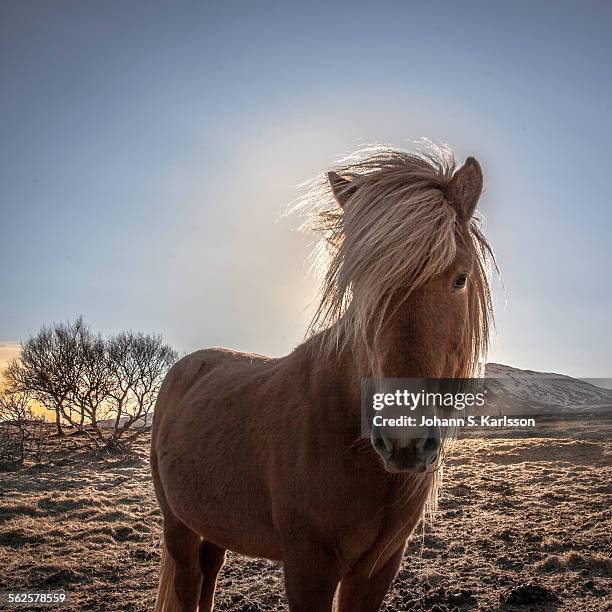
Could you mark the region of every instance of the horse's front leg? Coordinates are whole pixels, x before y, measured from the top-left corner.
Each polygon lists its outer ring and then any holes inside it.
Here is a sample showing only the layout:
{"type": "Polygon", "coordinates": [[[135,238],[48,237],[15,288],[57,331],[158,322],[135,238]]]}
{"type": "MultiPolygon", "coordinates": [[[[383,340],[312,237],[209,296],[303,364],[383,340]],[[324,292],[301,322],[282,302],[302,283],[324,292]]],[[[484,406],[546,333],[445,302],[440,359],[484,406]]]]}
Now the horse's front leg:
{"type": "Polygon", "coordinates": [[[214,605],[214,599],[218,574],[225,563],[226,550],[215,545],[208,541],[204,540],[200,547],[200,565],[202,576],[202,582],[198,612],[212,612],[214,605]]]}
{"type": "Polygon", "coordinates": [[[403,544],[385,563],[382,567],[378,568],[364,565],[359,565],[348,572],[342,579],[339,591],[338,612],[374,612],[378,611],[400,566],[404,550],[403,544]]]}
{"type": "Polygon", "coordinates": [[[334,597],[340,578],[340,573],[337,560],[327,553],[322,545],[317,545],[313,542],[293,543],[285,553],[284,566],[285,588],[291,612],[330,612],[332,609],[334,597]]]}

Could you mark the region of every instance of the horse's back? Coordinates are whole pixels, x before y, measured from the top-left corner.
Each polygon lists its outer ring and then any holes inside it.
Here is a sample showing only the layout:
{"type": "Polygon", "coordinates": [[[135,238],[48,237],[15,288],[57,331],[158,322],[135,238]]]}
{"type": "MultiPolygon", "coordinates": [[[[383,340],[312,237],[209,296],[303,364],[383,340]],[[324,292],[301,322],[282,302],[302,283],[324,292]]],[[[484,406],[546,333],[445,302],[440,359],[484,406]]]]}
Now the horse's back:
{"type": "Polygon", "coordinates": [[[152,444],[154,449],[156,439],[164,421],[175,418],[181,410],[181,404],[191,391],[196,387],[202,387],[207,381],[234,375],[249,366],[268,363],[271,359],[265,356],[222,348],[210,348],[196,351],[182,358],[172,366],[162,384],[156,403],[152,427],[152,444]]]}

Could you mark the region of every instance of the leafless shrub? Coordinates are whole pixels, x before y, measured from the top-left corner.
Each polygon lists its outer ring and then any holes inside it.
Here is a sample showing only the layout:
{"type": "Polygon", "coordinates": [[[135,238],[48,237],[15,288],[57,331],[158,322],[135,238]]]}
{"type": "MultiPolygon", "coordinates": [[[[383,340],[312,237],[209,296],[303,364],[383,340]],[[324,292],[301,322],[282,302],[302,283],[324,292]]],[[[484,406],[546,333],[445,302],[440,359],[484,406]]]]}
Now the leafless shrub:
{"type": "Polygon", "coordinates": [[[178,355],[159,335],[150,335],[129,331],[107,338],[93,333],[80,316],[75,322],[44,327],[22,344],[20,357],[10,362],[5,375],[7,389],[18,396],[36,402],[55,414],[55,432],[60,438],[68,434],[82,436],[91,447],[98,449],[118,448],[127,445],[136,434],[139,428],[150,426],[150,416],[163,378],[178,355]]]}
{"type": "MultiPolygon", "coordinates": [[[[89,343],[90,333],[82,318],[78,318],[73,324],[57,324],[52,327],[45,326],[36,334],[21,344],[20,357],[10,362],[5,375],[9,388],[17,392],[26,393],[45,408],[54,412],[57,435],[64,435],[63,426],[65,422],[73,423],[74,411],[71,401],[78,384],[78,380],[81,375],[83,366],[83,347],[89,343]]],[[[77,426],[82,429],[84,425],[84,415],[77,417],[77,426]]]]}
{"type": "Polygon", "coordinates": [[[160,335],[147,335],[130,331],[121,333],[107,340],[107,347],[109,383],[107,401],[110,411],[114,416],[112,443],[117,443],[132,426],[139,423],[145,427],[150,425],[150,416],[161,384],[168,370],[177,358],[177,353],[164,343],[160,335]]]}
{"type": "Polygon", "coordinates": [[[23,463],[27,456],[40,464],[47,456],[49,432],[48,425],[43,418],[34,414],[31,407],[31,398],[25,393],[6,388],[0,394],[0,465],[4,466],[23,463]]]}

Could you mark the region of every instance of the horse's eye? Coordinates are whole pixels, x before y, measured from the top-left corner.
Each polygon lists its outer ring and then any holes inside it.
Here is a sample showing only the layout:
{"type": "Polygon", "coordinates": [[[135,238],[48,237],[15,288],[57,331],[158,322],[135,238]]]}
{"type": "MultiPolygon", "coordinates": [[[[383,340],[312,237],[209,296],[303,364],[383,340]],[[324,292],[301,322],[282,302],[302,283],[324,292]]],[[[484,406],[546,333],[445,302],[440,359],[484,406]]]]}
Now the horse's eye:
{"type": "Polygon", "coordinates": [[[467,279],[468,277],[466,273],[460,273],[456,278],[454,282],[453,287],[455,289],[461,289],[465,287],[466,285],[467,279]]]}

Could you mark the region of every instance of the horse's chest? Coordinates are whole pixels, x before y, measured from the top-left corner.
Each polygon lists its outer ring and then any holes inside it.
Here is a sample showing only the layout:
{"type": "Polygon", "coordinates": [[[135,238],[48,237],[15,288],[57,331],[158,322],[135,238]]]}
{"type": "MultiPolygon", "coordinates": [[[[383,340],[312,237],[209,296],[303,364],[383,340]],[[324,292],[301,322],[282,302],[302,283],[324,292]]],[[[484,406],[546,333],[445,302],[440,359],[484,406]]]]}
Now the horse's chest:
{"type": "Polygon", "coordinates": [[[420,520],[420,510],[415,507],[405,507],[401,513],[394,510],[381,509],[368,521],[364,521],[359,524],[348,525],[336,547],[340,550],[344,561],[352,567],[356,562],[383,564],[398,548],[402,547],[420,520]]]}

